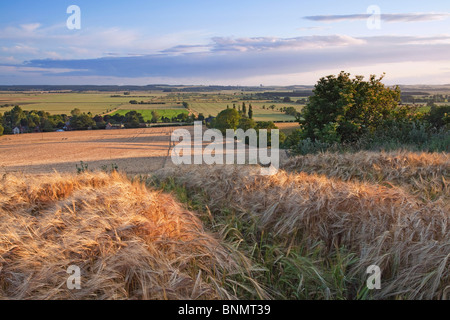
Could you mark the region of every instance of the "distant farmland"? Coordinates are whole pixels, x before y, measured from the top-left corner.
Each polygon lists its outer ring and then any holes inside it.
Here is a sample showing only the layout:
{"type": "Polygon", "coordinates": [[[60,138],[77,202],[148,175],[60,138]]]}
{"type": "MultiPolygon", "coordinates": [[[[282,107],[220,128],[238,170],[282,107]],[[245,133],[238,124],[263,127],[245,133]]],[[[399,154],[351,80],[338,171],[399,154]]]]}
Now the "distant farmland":
{"type": "Polygon", "coordinates": [[[221,111],[235,104],[238,109],[244,101],[248,107],[251,103],[253,107],[253,117],[255,121],[295,121],[294,117],[285,114],[280,108],[293,106],[300,112],[304,105],[292,103],[286,103],[260,100],[252,101],[241,100],[232,95],[219,95],[211,93],[200,97],[197,93],[188,93],[177,96],[169,93],[157,92],[134,92],[129,95],[125,95],[121,92],[59,92],[55,93],[43,92],[31,92],[11,93],[0,92],[0,113],[10,110],[13,106],[18,105],[24,110],[28,111],[35,110],[42,110],[54,114],[70,114],[71,110],[77,108],[86,113],[90,112],[94,115],[99,114],[113,113],[117,111],[121,114],[126,111],[135,110],[141,112],[146,120],[151,119],[151,111],[156,109],[161,116],[171,117],[180,113],[188,112],[182,105],[183,100],[189,103],[189,109],[197,115],[201,113],[206,117],[215,116],[221,111]],[[136,103],[132,104],[133,99],[136,103]],[[269,108],[273,105],[274,109],[269,108]]]}
{"type": "MultiPolygon", "coordinates": [[[[115,109],[129,102],[130,98],[123,99],[119,98],[112,98],[110,93],[47,93],[43,94],[39,93],[17,93],[11,94],[0,94],[0,105],[8,104],[11,105],[19,105],[24,110],[43,110],[52,114],[70,114],[70,111],[76,108],[80,109],[83,112],[90,112],[93,114],[100,114],[110,110],[115,109]]],[[[9,111],[12,107],[0,108],[0,112],[9,111]]]]}
{"type": "Polygon", "coordinates": [[[137,93],[133,96],[123,96],[117,93],[112,92],[104,93],[97,92],[83,93],[51,93],[27,92],[23,93],[0,93],[0,106],[7,104],[11,106],[0,108],[0,112],[9,111],[14,105],[18,105],[24,110],[30,111],[33,110],[42,110],[54,114],[70,114],[70,111],[77,108],[83,112],[95,114],[102,114],[117,109],[154,109],[177,108],[182,108],[181,103],[161,101],[161,96],[156,93],[137,93]],[[130,104],[130,100],[149,102],[153,104],[130,104]]]}
{"type": "Polygon", "coordinates": [[[170,119],[179,115],[180,114],[189,114],[189,113],[186,109],[182,109],[180,108],[178,109],[121,109],[113,113],[112,114],[112,115],[117,114],[124,115],[129,112],[132,111],[136,111],[142,115],[145,121],[153,119],[152,118],[152,112],[156,111],[160,117],[166,117],[170,119]]]}
{"type": "MultiPolygon", "coordinates": [[[[278,110],[280,108],[294,106],[299,112],[303,107],[303,105],[284,103],[258,102],[251,102],[251,103],[246,102],[247,110],[250,103],[253,107],[253,117],[255,121],[294,121],[295,117],[290,116],[278,110]],[[275,110],[268,109],[271,105],[275,105],[275,110]]],[[[220,112],[228,107],[232,108],[234,103],[226,102],[189,102],[190,108],[198,113],[202,113],[206,118],[210,115],[215,116],[220,112]]],[[[235,103],[236,108],[242,107],[242,101],[235,103]]]]}

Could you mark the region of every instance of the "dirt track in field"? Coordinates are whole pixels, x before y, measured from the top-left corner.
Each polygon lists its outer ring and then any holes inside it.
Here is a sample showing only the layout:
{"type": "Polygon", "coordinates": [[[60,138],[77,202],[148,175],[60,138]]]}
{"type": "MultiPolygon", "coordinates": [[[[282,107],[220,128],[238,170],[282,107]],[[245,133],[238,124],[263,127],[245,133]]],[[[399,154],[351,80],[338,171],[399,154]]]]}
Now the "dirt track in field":
{"type": "Polygon", "coordinates": [[[171,133],[175,128],[169,127],[167,128],[159,128],[87,131],[59,132],[26,134],[11,136],[11,135],[0,137],[0,173],[11,172],[38,173],[46,173],[55,171],[62,172],[76,172],[76,165],[80,166],[80,161],[87,163],[90,169],[98,169],[104,166],[110,167],[114,163],[121,169],[131,174],[144,173],[162,168],[169,153],[171,133]]]}

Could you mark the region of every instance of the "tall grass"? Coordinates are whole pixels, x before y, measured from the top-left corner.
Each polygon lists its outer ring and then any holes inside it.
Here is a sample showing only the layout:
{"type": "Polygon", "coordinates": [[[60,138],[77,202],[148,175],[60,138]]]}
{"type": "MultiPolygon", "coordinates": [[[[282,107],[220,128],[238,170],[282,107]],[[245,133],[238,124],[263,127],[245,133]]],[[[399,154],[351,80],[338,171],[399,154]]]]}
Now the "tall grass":
{"type": "MultiPolygon", "coordinates": [[[[243,239],[252,235],[255,247],[268,241],[257,235],[267,234],[272,240],[268,242],[278,245],[281,254],[268,254],[282,258],[303,257],[301,247],[309,258],[316,249],[316,256],[326,271],[333,270],[335,276],[325,280],[319,273],[312,277],[300,265],[296,264],[301,259],[285,260],[290,265],[277,268],[277,272],[289,270],[298,277],[296,282],[289,276],[290,285],[302,287],[302,281],[306,278],[321,282],[315,288],[322,293],[329,291],[328,296],[322,294],[320,298],[358,298],[367,297],[367,289],[364,284],[367,266],[378,265],[382,271],[382,289],[370,293],[371,298],[434,299],[444,298],[450,289],[450,232],[448,202],[424,202],[400,188],[382,186],[378,184],[353,181],[349,182],[314,174],[303,173],[293,174],[282,171],[271,177],[259,176],[258,168],[217,166],[209,167],[164,169],[156,174],[159,180],[174,177],[178,185],[182,185],[193,194],[203,194],[213,215],[224,215],[223,208],[233,209],[239,223],[244,223],[252,230],[242,235],[243,239]],[[330,279],[341,283],[331,287],[330,279]],[[290,256],[292,247],[297,251],[290,256]]],[[[336,164],[336,171],[346,163],[336,164]]],[[[314,294],[307,295],[315,299],[314,294]]],[[[281,281],[282,276],[275,279],[281,281]]]]}
{"type": "Polygon", "coordinates": [[[283,169],[290,172],[299,172],[314,173],[332,178],[336,178],[346,181],[360,181],[381,184],[388,187],[393,185],[402,188],[425,201],[443,199],[450,201],[450,155],[446,153],[417,153],[402,151],[399,152],[364,152],[339,154],[326,152],[318,154],[293,157],[283,164],[283,169]]]}
{"type": "Polygon", "coordinates": [[[256,220],[244,218],[244,213],[240,212],[225,204],[211,212],[207,203],[207,194],[202,192],[193,192],[170,176],[166,179],[159,180],[152,177],[146,182],[167,192],[171,192],[181,201],[197,212],[207,228],[215,231],[222,237],[223,243],[233,251],[238,252],[252,263],[246,268],[249,272],[244,276],[238,274],[228,277],[227,283],[236,285],[233,289],[236,296],[242,299],[264,299],[268,298],[283,299],[346,299],[349,295],[348,291],[354,289],[348,287],[350,281],[345,274],[346,267],[356,262],[355,256],[342,248],[335,253],[324,256],[320,256],[324,245],[320,240],[308,248],[302,243],[287,241],[281,241],[270,232],[259,231],[256,220]]]}

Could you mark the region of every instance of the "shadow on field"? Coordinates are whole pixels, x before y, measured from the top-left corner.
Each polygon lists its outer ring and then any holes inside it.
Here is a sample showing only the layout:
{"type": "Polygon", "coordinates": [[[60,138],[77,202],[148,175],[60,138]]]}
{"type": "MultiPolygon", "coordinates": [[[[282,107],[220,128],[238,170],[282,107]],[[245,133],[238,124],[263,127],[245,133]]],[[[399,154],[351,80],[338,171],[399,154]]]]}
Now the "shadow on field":
{"type": "Polygon", "coordinates": [[[51,173],[56,171],[62,173],[77,173],[77,166],[81,168],[81,161],[86,165],[88,170],[101,170],[104,165],[109,171],[112,165],[117,165],[119,171],[124,171],[129,174],[145,174],[155,170],[161,169],[163,167],[166,156],[160,156],[158,157],[142,157],[120,158],[115,158],[92,161],[85,161],[81,160],[70,162],[57,162],[45,164],[12,166],[4,167],[0,168],[0,174],[7,173],[27,173],[40,174],[51,173]]]}

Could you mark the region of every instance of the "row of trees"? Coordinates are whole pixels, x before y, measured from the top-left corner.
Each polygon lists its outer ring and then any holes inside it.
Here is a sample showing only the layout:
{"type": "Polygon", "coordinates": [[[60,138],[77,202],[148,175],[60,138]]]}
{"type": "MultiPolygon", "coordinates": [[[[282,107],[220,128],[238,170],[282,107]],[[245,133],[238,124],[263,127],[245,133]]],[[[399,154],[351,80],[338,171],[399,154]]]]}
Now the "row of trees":
{"type": "Polygon", "coordinates": [[[16,106],[9,111],[5,111],[3,115],[0,114],[0,128],[1,134],[12,134],[15,127],[20,128],[21,132],[25,132],[29,133],[34,132],[50,132],[64,127],[69,118],[66,114],[56,115],[51,115],[50,113],[43,111],[25,111],[18,106],[16,106]]]}
{"type": "Polygon", "coordinates": [[[152,111],[152,118],[146,121],[141,113],[133,110],[128,112],[124,115],[119,114],[109,115],[97,115],[93,116],[90,112],[86,113],[77,108],[73,109],[70,114],[51,115],[50,113],[42,111],[24,111],[17,105],[11,110],[0,115],[0,135],[13,133],[14,128],[18,127],[21,133],[44,132],[51,132],[59,129],[72,130],[105,129],[108,123],[124,125],[127,128],[137,128],[141,126],[146,122],[153,123],[161,122],[165,123],[182,122],[192,122],[196,120],[202,121],[206,118],[201,114],[197,117],[188,114],[184,112],[170,118],[164,116],[160,116],[157,111],[152,111]]]}
{"type": "MultiPolygon", "coordinates": [[[[259,130],[266,129],[269,133],[273,129],[278,129],[273,122],[256,122],[249,117],[244,116],[242,112],[240,112],[234,108],[227,108],[219,113],[217,117],[210,123],[210,127],[220,130],[225,136],[227,128],[232,130],[241,129],[245,131],[251,129],[255,129],[259,135],[259,130]]],[[[281,131],[279,137],[280,143],[283,143],[286,137],[281,131]]],[[[268,143],[270,144],[271,136],[270,134],[268,137],[268,143]]]]}
{"type": "MultiPolygon", "coordinates": [[[[249,104],[248,110],[247,112],[247,107],[244,101],[242,104],[242,110],[240,106],[239,105],[236,109],[236,104],[233,104],[233,109],[237,111],[240,116],[244,118],[248,117],[249,119],[253,119],[253,108],[251,104],[249,104]]],[[[227,109],[229,109],[229,107],[227,104],[227,109]]]]}
{"type": "Polygon", "coordinates": [[[53,115],[47,112],[34,110],[30,111],[23,110],[20,106],[16,106],[9,111],[7,111],[2,115],[0,113],[0,123],[2,134],[12,134],[15,127],[18,127],[21,133],[44,132],[51,132],[60,129],[66,129],[70,128],[74,130],[83,130],[96,127],[96,122],[93,118],[91,113],[83,113],[78,109],[72,110],[70,115],[63,114],[53,115]]]}
{"type": "Polygon", "coordinates": [[[103,116],[103,121],[112,123],[113,124],[124,124],[128,128],[136,128],[145,123],[156,123],[160,122],[165,123],[190,123],[196,120],[204,120],[204,116],[200,114],[198,118],[193,115],[189,115],[184,112],[177,115],[171,117],[161,116],[156,109],[151,112],[151,119],[145,121],[145,120],[142,114],[136,111],[132,110],[125,114],[126,115],[115,114],[111,116],[103,116]],[[202,119],[198,119],[201,115],[202,119]]]}
{"type": "Polygon", "coordinates": [[[98,115],[93,118],[96,128],[100,129],[104,129],[108,123],[115,124],[121,124],[125,126],[125,128],[137,128],[141,126],[146,123],[156,123],[160,122],[165,123],[188,123],[193,122],[196,120],[204,120],[204,117],[201,113],[198,118],[193,115],[189,115],[186,113],[179,113],[178,115],[171,117],[162,116],[155,110],[151,112],[151,119],[145,120],[142,114],[134,110],[132,110],[123,115],[117,113],[113,115],[109,115],[101,116],[98,115]]]}

